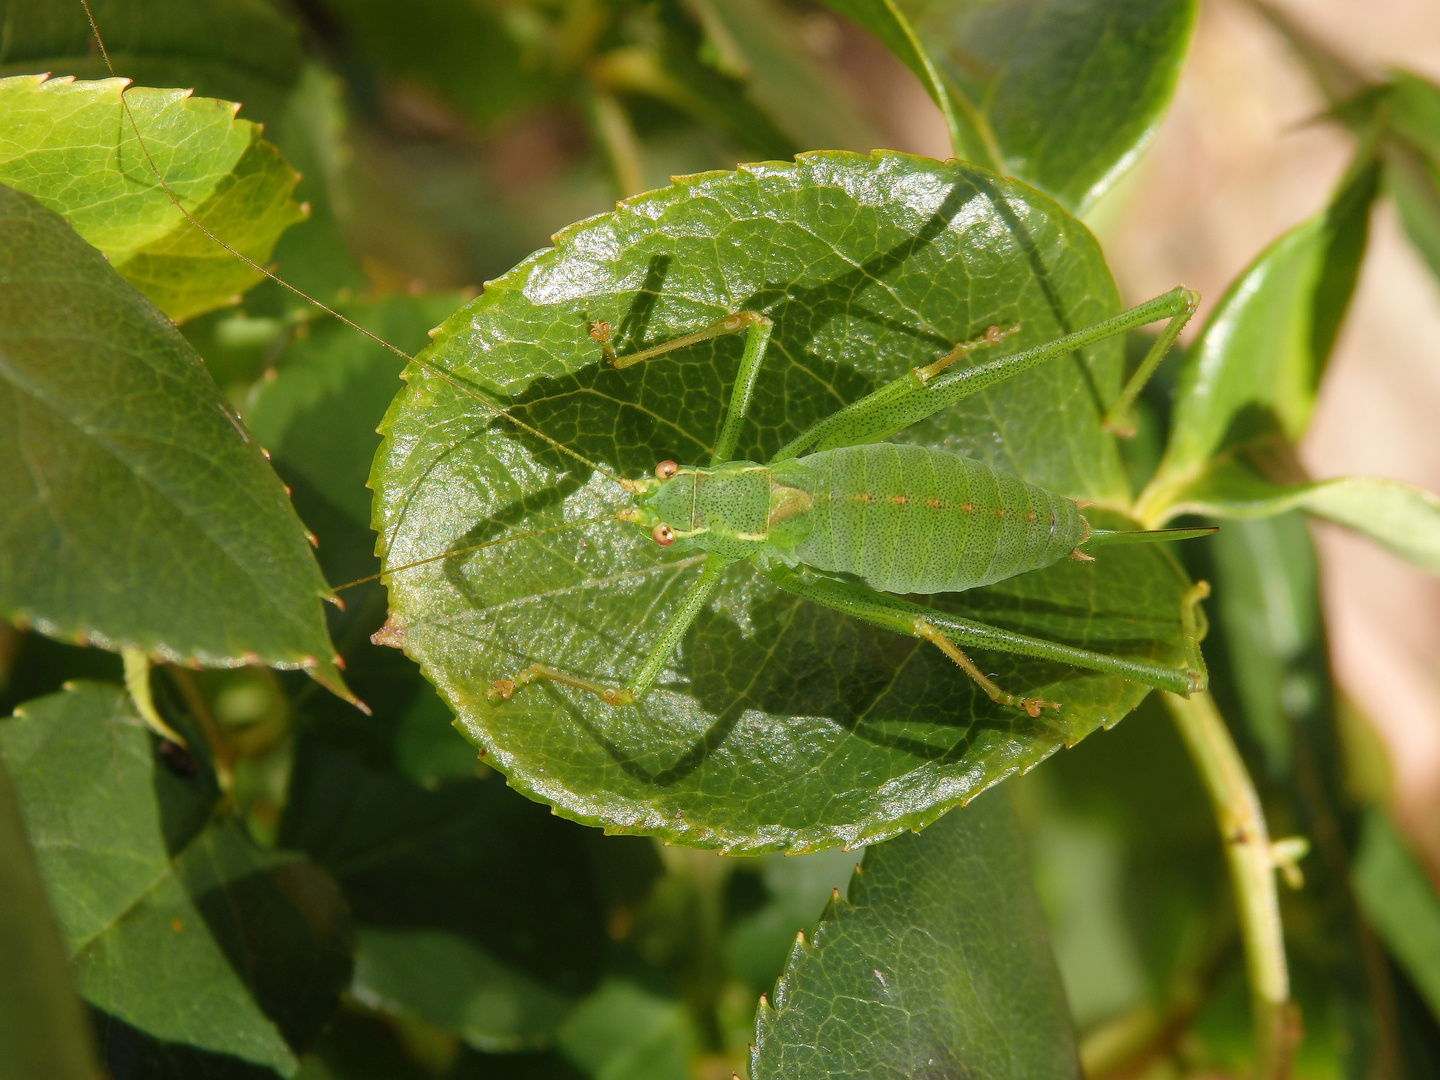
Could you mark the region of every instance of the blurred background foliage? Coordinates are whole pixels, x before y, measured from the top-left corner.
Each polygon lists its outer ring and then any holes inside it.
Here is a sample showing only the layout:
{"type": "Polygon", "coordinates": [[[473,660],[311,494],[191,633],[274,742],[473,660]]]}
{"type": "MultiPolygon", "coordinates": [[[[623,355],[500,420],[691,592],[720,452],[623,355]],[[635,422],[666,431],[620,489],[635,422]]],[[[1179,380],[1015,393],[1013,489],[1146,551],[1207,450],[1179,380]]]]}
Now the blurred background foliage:
{"type": "MultiPolygon", "coordinates": [[[[166,1039],[91,1006],[102,1055],[115,1078],[302,1076],[308,1080],[425,1077],[723,1078],[744,1070],[758,995],[772,991],[798,929],[810,934],[834,888],[844,889],[860,852],[731,860],[581,828],[512,793],[450,726],[450,712],[399,651],[369,644],[385,613],[385,590],[374,582],[349,590],[329,626],[369,719],[291,672],[160,670],[152,678],[161,711],[202,750],[167,767],[208,785],[191,815],[231,811],[258,848],[302,852],[308,859],[269,893],[236,899],[232,961],[253,974],[274,944],[246,934],[246,912],[284,901],[300,915],[289,947],[315,958],[304,981],[259,996],[299,1057],[260,1065],[198,1040],[166,1039]]],[[[563,226],[677,175],[820,148],[867,150],[881,144],[945,155],[945,126],[911,74],[880,42],[821,4],[798,0],[305,0],[100,0],[92,5],[116,68],[138,82],[239,102],[303,177],[295,193],[310,213],[279,240],[276,273],[410,352],[432,326],[563,226]]],[[[1391,821],[1391,765],[1360,705],[1335,688],[1320,597],[1321,570],[1304,520],[1292,515],[1227,526],[1211,545],[1186,548],[1192,574],[1215,584],[1208,655],[1216,695],[1261,789],[1273,834],[1310,837],[1304,888],[1284,892],[1287,943],[1306,1032],[1293,1073],[1305,1077],[1440,1077],[1440,907],[1413,843],[1426,841],[1423,798],[1391,821]]],[[[1041,896],[1091,1078],[1243,1075],[1253,1050],[1240,944],[1214,818],[1178,737],[1154,698],[1118,728],[1054,758],[1015,785],[1041,896]]],[[[267,282],[181,327],[285,479],[331,583],[376,573],[364,478],[401,362],[267,282]]],[[[1418,252],[1440,274],[1440,122],[1423,79],[1365,77],[1289,19],[1233,9],[1201,20],[1200,52],[1216,19],[1242,20],[1307,87],[1333,138],[1383,141],[1387,189],[1418,252]]],[[[0,74],[107,75],[80,6],[68,0],[0,0],[0,74]]],[[[79,680],[121,681],[120,658],[0,625],[0,713],[79,680]]],[[[1154,245],[1186,243],[1187,234],[1151,217],[1145,187],[1165,164],[1147,166],[1090,211],[1128,293],[1171,271],[1123,223],[1142,221],[1154,245]]],[[[1179,348],[1149,390],[1130,462],[1139,488],[1162,445],[1179,348]]],[[[1313,205],[1251,233],[1242,262],[1313,205]]],[[[1239,263],[1214,282],[1189,278],[1214,300],[1239,263]]],[[[135,782],[165,788],[162,772],[135,782]]]]}

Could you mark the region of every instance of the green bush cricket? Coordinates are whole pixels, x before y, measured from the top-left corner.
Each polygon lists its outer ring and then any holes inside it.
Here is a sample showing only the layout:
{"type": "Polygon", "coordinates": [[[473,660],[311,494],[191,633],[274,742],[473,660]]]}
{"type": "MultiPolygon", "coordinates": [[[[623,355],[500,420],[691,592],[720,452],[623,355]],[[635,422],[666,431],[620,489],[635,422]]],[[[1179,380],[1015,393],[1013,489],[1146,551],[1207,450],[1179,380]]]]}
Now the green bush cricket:
{"type": "Polygon", "coordinates": [[[780,588],[863,621],[933,643],[999,704],[1021,708],[1032,717],[1061,703],[1007,694],[975,666],[961,647],[996,649],[1111,673],[1186,695],[1204,687],[1193,607],[1208,591],[1202,582],[1181,605],[1189,656],[1181,669],[1114,657],[998,630],[903,600],[902,595],[965,591],[1072,558],[1092,561],[1084,549],[1111,544],[1173,540],[1203,535],[1215,530],[1094,531],[1081,512],[1084,506],[979,461],[949,451],[880,441],[962,398],[1086,345],[1162,319],[1169,321],[1105,420],[1107,428],[1124,433],[1129,406],[1195,309],[1199,294],[1181,287],[1109,319],[1041,346],[975,367],[951,370],[958,359],[1009,334],[996,326],[815,423],[762,463],[732,460],[774,325],[759,311],[735,311],[708,327],[626,355],[615,353],[608,324],[596,321],[591,330],[604,358],[619,369],[723,335],[744,332],[747,339],[719,437],[706,467],[660,461],[652,479],[615,479],[635,500],[614,516],[650,534],[658,545],[705,553],[703,570],[626,686],[608,686],[541,663],[494,682],[488,696],[507,700],[525,684],[542,678],[587,691],[611,706],[629,706],[647,694],[691,623],[714,596],[726,566],[748,558],[780,588]]]}

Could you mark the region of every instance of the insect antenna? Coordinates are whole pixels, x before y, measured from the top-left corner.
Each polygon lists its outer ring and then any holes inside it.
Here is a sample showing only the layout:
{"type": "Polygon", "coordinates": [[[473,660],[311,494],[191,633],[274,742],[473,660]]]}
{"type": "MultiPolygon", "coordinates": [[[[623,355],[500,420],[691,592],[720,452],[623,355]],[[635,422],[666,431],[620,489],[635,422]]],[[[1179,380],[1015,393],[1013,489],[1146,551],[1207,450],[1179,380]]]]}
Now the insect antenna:
{"type": "Polygon", "coordinates": [[[413,568],[445,559],[526,539],[563,532],[585,525],[604,523],[616,520],[613,516],[608,515],[568,522],[558,525],[499,538],[455,549],[394,567],[390,567],[371,575],[340,585],[332,587],[332,591],[339,592],[413,568]]]}
{"type": "MultiPolygon", "coordinates": [[[[409,362],[424,368],[499,417],[603,475],[628,491],[636,490],[633,484],[576,451],[517,418],[505,409],[491,402],[438,366],[416,358],[284,280],[223,240],[194,217],[176,196],[155,163],[122,90],[120,102],[144,156],[159,185],[171,202],[195,229],[243,263],[303,300],[409,362]]],[[[106,66],[112,77],[119,77],[111,61],[88,0],[80,0],[106,66]]]]}

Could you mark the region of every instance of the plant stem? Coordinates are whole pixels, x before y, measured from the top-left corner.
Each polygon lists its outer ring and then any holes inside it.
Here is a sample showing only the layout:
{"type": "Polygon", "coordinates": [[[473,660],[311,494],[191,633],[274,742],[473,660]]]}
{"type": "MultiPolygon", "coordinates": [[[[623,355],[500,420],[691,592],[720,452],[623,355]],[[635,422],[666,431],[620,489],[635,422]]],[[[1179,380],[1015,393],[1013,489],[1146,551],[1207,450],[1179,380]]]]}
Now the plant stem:
{"type": "Polygon", "coordinates": [[[1207,789],[1223,840],[1235,897],[1256,1023],[1256,1075],[1259,1080],[1280,1080],[1288,1075],[1291,1058],[1299,1037],[1298,1011],[1289,999],[1289,983],[1277,894],[1274,857],[1258,795],[1238,751],[1209,693],[1200,692],[1185,698],[1166,692],[1164,699],[1207,789]]]}

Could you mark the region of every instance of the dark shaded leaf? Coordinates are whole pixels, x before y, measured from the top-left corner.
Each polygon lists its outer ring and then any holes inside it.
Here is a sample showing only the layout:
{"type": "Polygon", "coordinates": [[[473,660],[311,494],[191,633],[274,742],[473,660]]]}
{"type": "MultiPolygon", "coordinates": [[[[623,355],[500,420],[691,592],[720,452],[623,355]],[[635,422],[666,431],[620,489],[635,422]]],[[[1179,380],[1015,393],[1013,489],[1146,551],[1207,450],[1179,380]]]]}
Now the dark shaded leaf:
{"type": "MultiPolygon", "coordinates": [[[[371,481],[387,568],[455,551],[457,555],[393,573],[387,638],[418,660],[491,761],[521,790],[580,820],[706,847],[797,850],[859,844],[924,824],[985,786],[1124,716],[1147,692],[1136,683],[990,653],[978,661],[1009,689],[1064,702],[1061,718],[1035,723],[990,703],[937,652],[783,595],[742,565],[734,568],[714,609],[701,614],[660,686],[640,707],[614,710],[590,696],[539,686],[497,705],[484,698],[491,682],[539,659],[598,679],[621,680],[640,660],[697,568],[608,521],[471,553],[472,545],[614,512],[619,492],[610,482],[501,421],[453,384],[417,367],[390,411],[371,481]]],[[[597,318],[616,326],[620,348],[668,339],[744,306],[768,310],[777,325],[738,457],[762,458],[819,417],[993,325],[1022,327],[1001,349],[1038,344],[1115,312],[1116,292],[1089,232],[1048,200],[973,168],[896,155],[822,155],[690,178],[570,229],[449,320],[426,357],[488,400],[508,405],[521,420],[623,475],[647,475],[658,460],[703,461],[716,434],[742,342],[722,338],[620,373],[603,364],[587,328],[597,318]]],[[[1055,490],[1123,506],[1128,497],[1119,455],[1098,419],[1119,388],[1120,341],[1039,368],[909,429],[900,437],[968,453],[1055,490]]],[[[976,618],[1095,650],[1180,663],[1180,600],[1188,585],[1165,551],[1133,545],[1086,565],[1071,562],[939,602],[976,618]]]]}
{"type": "Polygon", "coordinates": [[[261,279],[262,275],[196,229],[173,204],[156,176],[156,171],[194,218],[252,261],[267,262],[280,234],[305,214],[290,196],[299,176],[260,135],[260,126],[234,117],[237,106],[228,101],[193,97],[185,90],[125,89],[125,81],[76,82],[35,75],[0,80],[0,181],[28,194],[66,218],[86,241],[103,251],[114,268],[173,319],[183,319],[223,305],[261,279]]]}
{"type": "Polygon", "coordinates": [[[628,981],[608,980],[571,1012],[558,1034],[559,1046],[564,1056],[594,1080],[684,1080],[693,1075],[689,1065],[697,1038],[691,1017],[680,1002],[654,994],[628,981]]]}
{"type": "Polygon", "coordinates": [[[5,973],[0,982],[0,1069],[7,1077],[55,1080],[91,1080],[98,1072],[92,1049],[88,1019],[72,984],[67,960],[26,835],[12,784],[4,765],[0,762],[0,970],[5,973]]]}
{"type": "Polygon", "coordinates": [[[899,837],[869,849],[845,900],[832,903],[811,943],[798,943],[770,1006],[761,1005],[750,1072],[752,1080],[808,1080],[821,1077],[909,1078],[914,1077],[1079,1077],[1079,1064],[1060,980],[1051,955],[1017,825],[1007,795],[996,793],[945,817],[920,834],[899,837]]]}
{"type": "Polygon", "coordinates": [[[80,685],[30,704],[0,726],[0,756],[17,777],[20,803],[83,995],[95,1006],[155,1038],[240,1058],[292,1074],[297,1064],[291,1048],[313,1041],[346,979],[349,965],[344,919],[331,883],[295,855],[257,849],[236,824],[213,816],[219,793],[208,770],[189,778],[178,776],[159,760],[154,742],[120,690],[97,684],[80,685]]]}
{"type": "Polygon", "coordinates": [[[690,7],[707,15],[706,27],[722,38],[734,56],[714,65],[742,82],[749,97],[795,145],[803,149],[838,149],[864,152],[884,144],[884,137],[846,98],[819,59],[814,58],[796,38],[800,32],[799,20],[790,17],[777,5],[759,0],[705,0],[690,7]]]}
{"type": "Polygon", "coordinates": [[[508,1051],[547,1044],[571,1003],[530,977],[497,961],[487,950],[457,935],[424,929],[392,930],[365,928],[360,931],[351,993],[366,1006],[403,1016],[414,1015],[443,1030],[454,1033],[478,1050],[508,1051]]]}
{"type": "Polygon", "coordinates": [[[827,0],[828,5],[872,31],[930,87],[923,63],[896,16],[908,19],[921,45],[940,69],[959,131],[956,154],[1034,184],[1070,208],[1084,211],[1132,163],[1168,104],[1191,33],[1196,6],[1193,0],[1146,0],[1118,5],[1106,0],[1000,0],[896,0],[893,10],[889,0],[827,0]]]}
{"type": "Polygon", "coordinates": [[[376,71],[397,80],[417,84],[450,100],[475,121],[485,127],[497,123],[526,105],[549,98],[552,85],[493,8],[463,0],[436,0],[420,5],[396,5],[386,0],[334,0],[326,5],[327,14],[343,27],[346,43],[367,63],[357,71],[376,71]]]}
{"type": "Polygon", "coordinates": [[[0,187],[0,486],[7,494],[7,514],[0,528],[0,610],[49,634],[215,667],[259,663],[305,669],[338,694],[348,695],[333,664],[318,599],[328,592],[283,487],[194,354],[169,320],[124,281],[58,216],[22,194],[0,187]]]}
{"type": "Polygon", "coordinates": [[[1435,1016],[1440,1018],[1440,971],[1435,958],[1440,955],[1440,898],[1421,864],[1380,809],[1370,809],[1365,816],[1361,843],[1354,867],[1355,888],[1366,916],[1381,936],[1390,952],[1397,958],[1435,1016]]]}
{"type": "MultiPolygon", "coordinates": [[[[598,979],[606,942],[603,892],[589,852],[593,836],[509,791],[500,777],[451,783],[429,792],[396,776],[366,768],[309,737],[301,743],[280,836],[284,846],[305,851],[339,880],[357,924],[390,932],[440,932],[456,936],[561,996],[579,996],[598,979]]],[[[417,982],[427,976],[422,966],[406,977],[417,982]]],[[[421,1011],[421,1002],[399,1002],[421,1011]]]]}
{"type": "MultiPolygon", "coordinates": [[[[147,86],[192,88],[201,95],[244,103],[247,117],[261,122],[272,122],[300,72],[302,59],[299,36],[293,24],[266,0],[89,0],[115,73],[147,86]]],[[[45,73],[89,79],[105,78],[111,74],[96,45],[84,7],[76,0],[0,0],[0,16],[8,29],[0,46],[0,74],[45,73]]]]}

